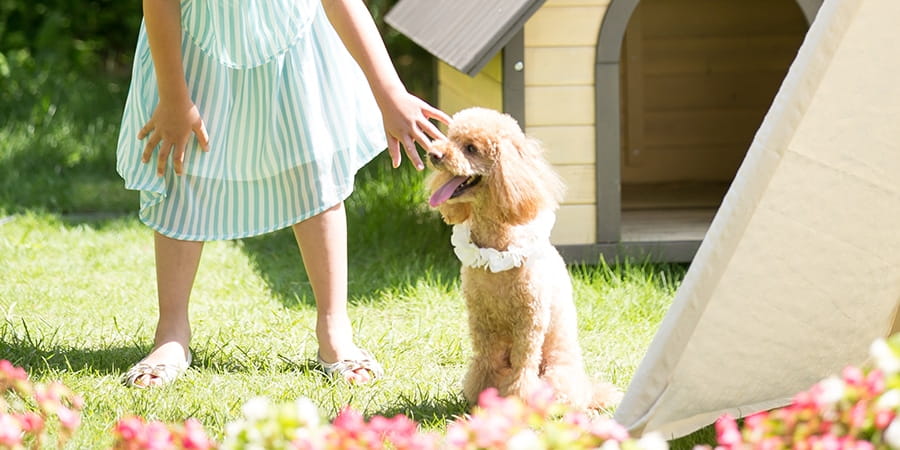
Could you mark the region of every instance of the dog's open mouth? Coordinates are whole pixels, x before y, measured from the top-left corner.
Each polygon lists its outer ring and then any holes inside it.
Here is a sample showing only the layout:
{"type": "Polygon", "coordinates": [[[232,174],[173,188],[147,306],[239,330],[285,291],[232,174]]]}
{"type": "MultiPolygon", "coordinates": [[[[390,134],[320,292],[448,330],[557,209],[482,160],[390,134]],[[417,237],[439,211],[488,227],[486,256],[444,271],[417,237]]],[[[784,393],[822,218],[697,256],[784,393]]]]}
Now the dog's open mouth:
{"type": "Polygon", "coordinates": [[[470,188],[478,184],[482,180],[479,174],[474,176],[455,176],[433,193],[429,200],[429,206],[436,207],[448,200],[457,197],[470,188]]]}

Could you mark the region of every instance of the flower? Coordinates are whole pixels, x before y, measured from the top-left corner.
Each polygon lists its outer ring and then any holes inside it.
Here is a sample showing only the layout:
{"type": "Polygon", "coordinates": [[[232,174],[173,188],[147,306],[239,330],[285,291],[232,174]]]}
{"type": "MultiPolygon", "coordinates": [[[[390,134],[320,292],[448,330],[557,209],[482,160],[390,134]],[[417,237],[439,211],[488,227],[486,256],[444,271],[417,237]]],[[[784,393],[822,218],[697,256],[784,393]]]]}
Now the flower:
{"type": "Polygon", "coordinates": [[[23,430],[18,420],[10,414],[4,413],[0,413],[0,446],[6,446],[11,448],[15,448],[22,443],[23,430]]]}
{"type": "Polygon", "coordinates": [[[668,444],[661,434],[652,432],[644,435],[638,440],[637,445],[640,448],[646,450],[668,450],[668,444]]]}
{"type": "Polygon", "coordinates": [[[259,396],[250,399],[244,404],[241,410],[245,418],[250,421],[261,420],[266,417],[271,406],[268,398],[259,396]]]}
{"type": "Polygon", "coordinates": [[[900,421],[894,419],[886,429],[884,432],[884,440],[893,448],[900,448],[900,421]]]}
{"type": "Polygon", "coordinates": [[[821,405],[825,405],[832,406],[842,399],[845,393],[845,384],[843,380],[834,376],[825,379],[821,382],[819,384],[817,403],[821,405]]]}
{"type": "Polygon", "coordinates": [[[505,447],[510,450],[539,450],[545,448],[536,432],[530,429],[524,429],[511,436],[507,441],[505,447]]]}
{"type": "Polygon", "coordinates": [[[900,369],[900,359],[888,344],[886,340],[879,338],[874,341],[870,346],[870,354],[874,360],[877,367],[883,371],[887,375],[897,373],[900,369]]]}

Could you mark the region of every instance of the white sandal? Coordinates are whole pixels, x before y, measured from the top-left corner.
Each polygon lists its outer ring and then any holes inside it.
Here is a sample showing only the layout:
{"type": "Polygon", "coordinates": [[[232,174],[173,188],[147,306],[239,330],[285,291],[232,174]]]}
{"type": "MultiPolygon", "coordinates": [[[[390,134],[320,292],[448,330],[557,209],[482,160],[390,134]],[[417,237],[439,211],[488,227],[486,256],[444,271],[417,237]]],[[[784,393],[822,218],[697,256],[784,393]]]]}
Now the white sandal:
{"type": "Polygon", "coordinates": [[[123,374],[122,381],[125,386],[143,389],[153,387],[159,387],[167,385],[174,381],[188,369],[192,361],[192,353],[188,351],[187,359],[183,363],[175,364],[162,363],[156,364],[151,364],[140,361],[123,374]],[[147,385],[136,384],[136,380],[148,374],[151,378],[156,378],[160,380],[160,384],[156,385],[148,383],[147,385]]]}
{"type": "Polygon", "coordinates": [[[384,373],[382,366],[377,361],[373,355],[366,350],[360,349],[363,357],[359,359],[346,359],[331,363],[325,362],[317,353],[317,363],[325,374],[330,377],[334,377],[339,376],[345,380],[350,380],[349,375],[354,374],[361,369],[365,370],[369,373],[371,377],[370,381],[382,377],[384,373]]]}

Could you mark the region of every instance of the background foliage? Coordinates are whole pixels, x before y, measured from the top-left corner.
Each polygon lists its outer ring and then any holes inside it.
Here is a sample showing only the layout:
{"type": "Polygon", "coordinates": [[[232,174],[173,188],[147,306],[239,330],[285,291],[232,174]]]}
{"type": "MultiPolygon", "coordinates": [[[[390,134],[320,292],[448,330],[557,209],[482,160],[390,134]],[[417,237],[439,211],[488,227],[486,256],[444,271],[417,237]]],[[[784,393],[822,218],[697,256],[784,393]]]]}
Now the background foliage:
{"type": "MultiPolygon", "coordinates": [[[[118,213],[134,211],[136,203],[135,193],[123,190],[115,171],[115,147],[121,114],[127,92],[134,49],[142,15],[140,1],[100,0],[71,1],[65,0],[0,0],[0,214],[18,213],[29,210],[63,213],[118,213]]],[[[374,0],[367,2],[400,75],[411,91],[433,102],[433,59],[428,53],[385,24],[382,17],[397,0],[374,0]]]]}

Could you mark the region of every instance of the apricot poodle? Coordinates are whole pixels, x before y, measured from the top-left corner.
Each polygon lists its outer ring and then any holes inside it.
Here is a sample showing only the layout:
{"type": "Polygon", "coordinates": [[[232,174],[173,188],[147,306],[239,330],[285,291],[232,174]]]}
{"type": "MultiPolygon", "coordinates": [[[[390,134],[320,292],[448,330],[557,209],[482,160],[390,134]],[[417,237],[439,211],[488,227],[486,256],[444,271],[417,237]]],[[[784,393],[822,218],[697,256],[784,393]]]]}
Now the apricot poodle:
{"type": "Polygon", "coordinates": [[[447,140],[434,143],[428,157],[432,172],[427,183],[431,193],[429,204],[439,210],[445,222],[454,225],[452,240],[455,252],[462,263],[461,280],[466,303],[474,355],[464,381],[463,392],[468,401],[474,403],[482,390],[493,386],[503,395],[525,397],[542,382],[553,386],[559,400],[581,409],[595,409],[614,406],[622,395],[612,384],[593,381],[586,375],[577,334],[577,320],[570,279],[565,263],[549,239],[557,208],[564,191],[563,183],[544,158],[539,143],[525,136],[512,116],[482,108],[471,108],[455,113],[447,134],[447,140]]]}

